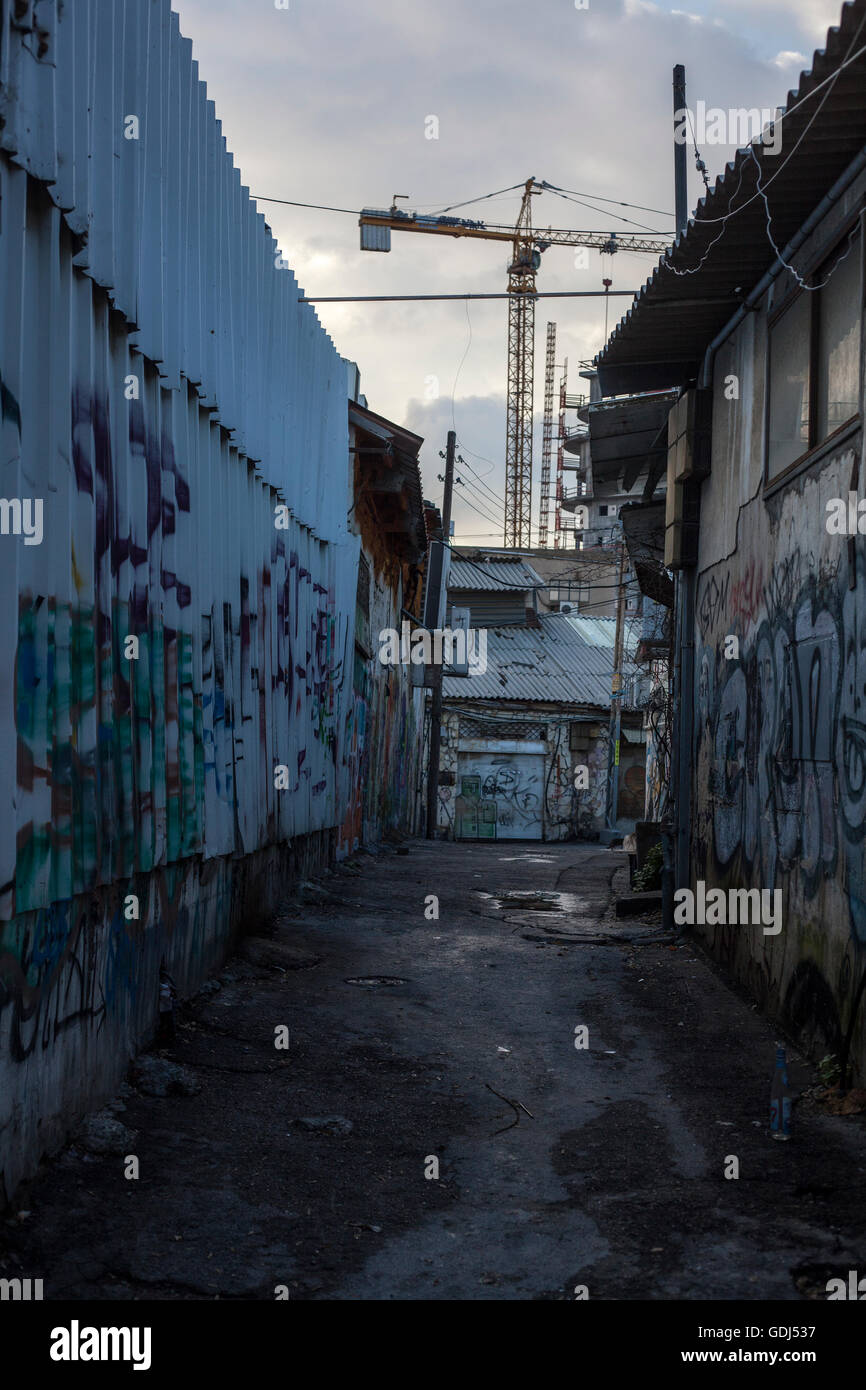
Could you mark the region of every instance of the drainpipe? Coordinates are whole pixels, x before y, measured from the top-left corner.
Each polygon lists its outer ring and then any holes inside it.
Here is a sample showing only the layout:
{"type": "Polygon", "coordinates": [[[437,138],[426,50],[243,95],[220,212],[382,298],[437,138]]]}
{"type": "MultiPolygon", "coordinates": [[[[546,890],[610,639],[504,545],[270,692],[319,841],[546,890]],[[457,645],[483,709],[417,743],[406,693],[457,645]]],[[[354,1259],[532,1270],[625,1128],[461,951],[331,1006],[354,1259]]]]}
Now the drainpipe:
{"type": "MultiPolygon", "coordinates": [[[[686,636],[693,639],[693,633],[688,626],[689,614],[693,616],[694,606],[688,602],[688,592],[693,580],[693,571],[679,569],[675,581],[675,638],[672,725],[671,784],[673,795],[673,825],[668,817],[662,832],[663,863],[662,884],[663,925],[669,929],[673,928],[673,894],[675,888],[689,884],[688,856],[690,813],[691,735],[692,687],[687,677],[687,668],[684,656],[686,636]]],[[[675,141],[674,152],[676,229],[678,237],[685,233],[688,223],[686,146],[675,141]]],[[[682,111],[686,108],[685,68],[677,64],[673,71],[673,110],[675,131],[682,111]]]]}
{"type": "MultiPolygon", "coordinates": [[[[676,609],[677,653],[675,671],[675,685],[677,744],[675,775],[675,817],[673,854],[674,888],[690,887],[691,780],[694,763],[693,752],[695,703],[694,696],[694,630],[697,565],[677,571],[676,609]]],[[[671,915],[668,925],[673,926],[673,895],[664,903],[671,915]]]]}

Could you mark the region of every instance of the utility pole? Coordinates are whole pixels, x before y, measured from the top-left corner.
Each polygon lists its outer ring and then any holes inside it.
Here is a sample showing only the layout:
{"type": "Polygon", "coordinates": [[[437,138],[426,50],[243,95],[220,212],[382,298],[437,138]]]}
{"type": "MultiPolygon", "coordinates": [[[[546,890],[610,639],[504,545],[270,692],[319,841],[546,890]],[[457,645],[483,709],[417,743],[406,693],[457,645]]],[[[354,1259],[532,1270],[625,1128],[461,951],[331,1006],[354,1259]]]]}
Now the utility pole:
{"type": "MultiPolygon", "coordinates": [[[[662,916],[665,927],[673,927],[673,897],[675,886],[689,883],[687,862],[689,829],[687,821],[689,798],[691,728],[686,694],[693,689],[691,670],[685,668],[694,654],[691,646],[694,617],[694,595],[693,572],[677,569],[675,576],[675,617],[674,668],[668,677],[672,692],[670,743],[671,749],[670,784],[673,796],[672,814],[670,808],[662,832],[663,867],[662,878],[662,916]]],[[[675,210],[677,235],[683,234],[688,222],[687,160],[685,143],[674,141],[675,210]]],[[[686,105],[685,67],[679,63],[673,70],[673,110],[675,131],[686,105]]]]}
{"type": "MultiPolygon", "coordinates": [[[[442,698],[443,666],[429,668],[433,682],[430,715],[430,737],[428,763],[427,814],[426,838],[430,840],[435,839],[438,816],[438,798],[441,740],[442,698]]],[[[452,430],[447,433],[446,462],[442,511],[443,533],[445,544],[449,544],[456,443],[456,433],[452,430]]]]}
{"type": "Polygon", "coordinates": [[[625,536],[621,535],[619,543],[619,567],[617,589],[617,608],[613,668],[609,745],[607,825],[612,830],[616,828],[618,799],[618,773],[620,754],[622,692],[622,668],[623,664],[625,589],[624,581],[625,559],[625,536]]]}
{"type": "MultiPolygon", "coordinates": [[[[683,231],[688,221],[687,172],[687,153],[685,141],[679,143],[675,142],[674,148],[675,166],[675,215],[677,236],[683,231]]],[[[684,65],[678,64],[673,68],[673,104],[675,130],[678,124],[678,114],[686,110],[686,89],[684,65]]]]}

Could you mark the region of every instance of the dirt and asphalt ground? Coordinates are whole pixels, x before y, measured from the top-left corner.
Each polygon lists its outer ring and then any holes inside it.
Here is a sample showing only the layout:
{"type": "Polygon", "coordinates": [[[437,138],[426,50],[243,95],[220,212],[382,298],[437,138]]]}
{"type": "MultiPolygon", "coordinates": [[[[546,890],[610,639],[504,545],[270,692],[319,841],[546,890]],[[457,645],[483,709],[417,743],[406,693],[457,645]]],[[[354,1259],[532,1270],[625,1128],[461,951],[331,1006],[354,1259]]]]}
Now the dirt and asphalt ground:
{"type": "MultiPolygon", "coordinates": [[[[128,1086],[99,1124],[48,1163],[0,1230],[0,1276],[43,1277],[46,1299],[261,1299],[378,1300],[458,1299],[572,1300],[583,1286],[590,1299],[803,1299],[824,1297],[827,1278],[866,1268],[866,1119],[828,1115],[810,1095],[795,1105],[792,1141],[772,1142],[767,1128],[775,1032],[685,937],[671,938],[656,919],[616,920],[612,894],[627,880],[622,854],[587,845],[465,845],[413,842],[343,865],[288,902],[268,937],[248,937],[215,986],[181,1007],[176,1042],[153,1058],[157,1084],[128,1086]],[[192,1094],[153,1095],[167,1060],[189,1068],[192,1094]],[[429,894],[438,897],[438,919],[424,913],[429,894]],[[725,1178],[731,1155],[739,1160],[739,1178],[725,1178]]],[[[816,1074],[789,1048],[791,1082],[798,1092],[813,1086],[816,1074]]]]}

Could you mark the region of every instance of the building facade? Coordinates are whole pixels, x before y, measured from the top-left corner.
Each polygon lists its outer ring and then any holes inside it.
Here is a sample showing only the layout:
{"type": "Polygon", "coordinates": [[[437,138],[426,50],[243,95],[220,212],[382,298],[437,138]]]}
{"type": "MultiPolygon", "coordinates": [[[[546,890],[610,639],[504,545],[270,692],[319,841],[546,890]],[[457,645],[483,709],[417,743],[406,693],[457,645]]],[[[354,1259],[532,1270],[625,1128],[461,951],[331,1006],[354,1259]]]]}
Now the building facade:
{"type": "MultiPolygon", "coordinates": [[[[472,556],[452,560],[448,603],[469,610],[471,627],[484,639],[485,669],[462,677],[445,674],[443,681],[443,731],[439,789],[438,832],[453,839],[554,841],[575,838],[597,839],[605,828],[611,746],[610,717],[615,620],[585,619],[562,612],[545,611],[539,595],[547,586],[527,559],[473,551],[472,556]]],[[[643,812],[645,751],[641,714],[637,711],[633,668],[629,665],[620,753],[617,822],[628,830],[643,812]]]]}
{"type": "Polygon", "coordinates": [[[848,1077],[866,1073],[866,839],[866,663],[862,628],[866,599],[864,435],[864,207],[866,203],[866,60],[860,52],[835,77],[866,21],[866,4],[849,4],[801,83],[783,123],[782,164],[756,140],[726,168],[597,360],[606,396],[675,385],[680,398],[669,416],[664,558],[676,581],[673,887],[765,894],[781,904],[778,924],[718,915],[695,925],[711,949],[807,1049],[837,1055],[848,1077]]]}

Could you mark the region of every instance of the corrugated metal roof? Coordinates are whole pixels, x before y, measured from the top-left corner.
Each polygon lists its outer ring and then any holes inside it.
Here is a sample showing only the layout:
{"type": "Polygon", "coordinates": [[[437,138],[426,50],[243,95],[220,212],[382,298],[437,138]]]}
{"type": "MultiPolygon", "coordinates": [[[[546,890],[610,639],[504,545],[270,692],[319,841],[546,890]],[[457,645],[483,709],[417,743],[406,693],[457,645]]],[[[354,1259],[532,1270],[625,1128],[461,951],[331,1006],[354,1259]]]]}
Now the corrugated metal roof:
{"type": "Polygon", "coordinates": [[[686,229],[669,249],[596,359],[602,393],[612,395],[680,384],[696,374],[708,343],[722,330],[748,291],[777,260],[767,235],[767,209],[757,183],[766,185],[774,240],[782,249],[866,144],[866,43],[866,0],[855,0],[843,7],[839,26],[829,29],[826,48],[815,52],[811,71],[802,73],[797,91],[788,93],[788,110],[804,102],[783,121],[781,151],[773,156],[760,140],[739,150],[698,206],[686,229]],[[832,80],[824,84],[849,56],[855,59],[832,80]],[[735,214],[726,224],[721,221],[732,210],[735,214]]]}
{"type": "Polygon", "coordinates": [[[449,590],[488,590],[493,591],[524,590],[536,587],[544,587],[544,582],[534,569],[523,560],[472,561],[463,559],[452,559],[449,583],[449,590]]]}
{"type": "MultiPolygon", "coordinates": [[[[406,531],[414,546],[416,560],[422,558],[427,548],[427,537],[418,453],[423,442],[423,438],[356,403],[349,402],[349,421],[355,428],[380,441],[388,453],[380,456],[390,469],[399,469],[402,477],[402,492],[392,494],[396,504],[402,511],[403,502],[408,502],[409,515],[405,517],[406,531]]],[[[392,537],[398,534],[391,526],[387,518],[382,518],[382,524],[387,526],[392,537]]],[[[357,457],[362,468],[365,457],[364,451],[361,447],[357,457]]],[[[365,482],[374,494],[378,489],[367,478],[365,482]]]]}
{"type": "Polygon", "coordinates": [[[513,626],[487,629],[487,672],[465,678],[443,677],[443,695],[449,700],[511,700],[594,705],[609,709],[611,693],[612,648],[589,644],[581,639],[567,615],[549,614],[541,616],[539,628],[513,626]]]}
{"type": "Polygon", "coordinates": [[[612,650],[614,645],[616,624],[616,619],[612,617],[592,617],[576,614],[568,614],[568,621],[578,634],[581,640],[592,646],[608,647],[612,650]]]}
{"type": "MultiPolygon", "coordinates": [[[[616,622],[615,617],[595,617],[572,613],[565,616],[577,633],[581,640],[592,646],[604,647],[613,650],[615,640],[616,622]]],[[[640,631],[640,621],[633,618],[626,618],[624,622],[624,652],[629,655],[635,650],[640,631]]]]}

